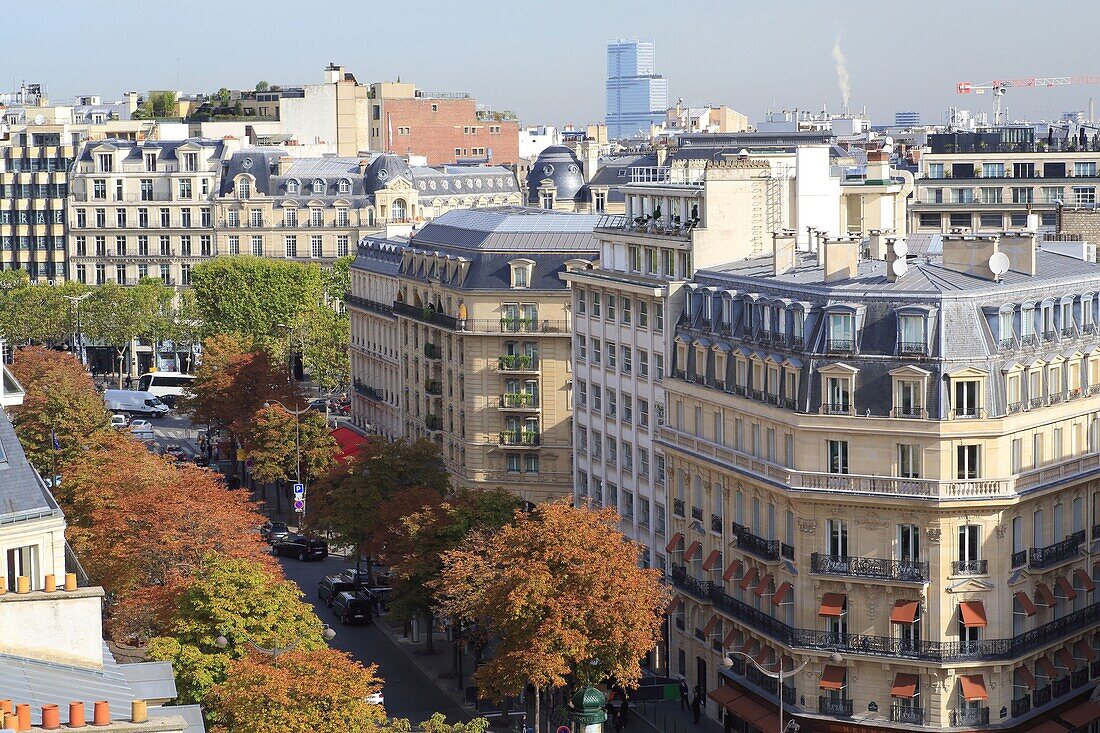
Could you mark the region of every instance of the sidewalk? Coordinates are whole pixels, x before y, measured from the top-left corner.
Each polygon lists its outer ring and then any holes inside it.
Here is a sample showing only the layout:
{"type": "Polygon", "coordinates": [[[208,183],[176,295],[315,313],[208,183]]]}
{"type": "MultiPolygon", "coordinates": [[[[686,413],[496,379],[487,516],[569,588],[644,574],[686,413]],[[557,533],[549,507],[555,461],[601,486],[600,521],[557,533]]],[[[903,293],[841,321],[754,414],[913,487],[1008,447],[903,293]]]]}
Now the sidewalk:
{"type": "MultiPolygon", "coordinates": [[[[453,657],[453,644],[446,639],[445,634],[434,633],[433,638],[436,654],[421,654],[425,646],[423,636],[419,641],[414,643],[411,636],[406,639],[400,626],[396,628],[389,622],[389,618],[384,616],[376,620],[376,624],[390,639],[398,650],[403,654],[416,666],[443,692],[474,718],[477,714],[477,709],[466,702],[464,692],[457,690],[458,685],[452,670],[453,657]]],[[[463,687],[472,685],[471,679],[474,665],[473,655],[463,654],[463,687]]]]}
{"type": "MultiPolygon", "coordinates": [[[[657,701],[653,702],[645,702],[630,706],[631,718],[626,730],[644,731],[648,729],[657,733],[723,733],[723,725],[712,718],[707,718],[705,713],[701,716],[699,724],[695,724],[690,709],[682,709],[679,701],[657,701]],[[636,720],[642,726],[635,726],[636,720]]],[[[708,700],[708,706],[713,714],[715,702],[708,700]]],[[[614,730],[609,726],[605,726],[605,730],[614,730]]]]}

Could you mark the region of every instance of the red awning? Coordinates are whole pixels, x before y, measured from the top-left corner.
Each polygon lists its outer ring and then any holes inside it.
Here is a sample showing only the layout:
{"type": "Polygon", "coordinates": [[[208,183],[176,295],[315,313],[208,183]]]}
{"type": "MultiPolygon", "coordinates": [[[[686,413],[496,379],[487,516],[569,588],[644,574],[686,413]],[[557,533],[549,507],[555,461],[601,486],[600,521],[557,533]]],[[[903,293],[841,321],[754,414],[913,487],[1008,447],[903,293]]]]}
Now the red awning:
{"type": "Polygon", "coordinates": [[[890,619],[892,623],[899,624],[912,624],[915,622],[919,607],[919,601],[914,601],[900,600],[895,603],[890,619]]]}
{"type": "Polygon", "coordinates": [[[753,660],[759,665],[766,666],[767,662],[765,661],[770,658],[774,658],[774,650],[765,644],[758,653],[753,656],[753,660]]]}
{"type": "Polygon", "coordinates": [[[838,593],[824,593],[819,610],[819,616],[838,617],[842,615],[846,604],[846,595],[838,593]]]}
{"type": "Polygon", "coordinates": [[[704,561],[701,568],[705,571],[709,571],[718,563],[721,558],[721,550],[713,550],[704,561]]]}
{"type": "Polygon", "coordinates": [[[1093,592],[1095,589],[1095,583],[1084,570],[1079,568],[1074,571],[1074,577],[1080,587],[1084,589],[1087,592],[1093,592]]]}
{"type": "Polygon", "coordinates": [[[683,603],[682,599],[679,597],[675,597],[670,600],[665,613],[671,614],[675,613],[682,607],[683,603]]]}
{"type": "Polygon", "coordinates": [[[753,658],[758,652],[760,648],[760,641],[754,638],[747,638],[740,651],[753,658]]]}
{"type": "Polygon", "coordinates": [[[1036,726],[1028,728],[1028,733],[1067,733],[1066,728],[1061,724],[1052,720],[1048,720],[1036,726]]]}
{"type": "Polygon", "coordinates": [[[846,673],[846,667],[831,665],[825,665],[819,685],[820,689],[841,690],[845,687],[846,673]]]}
{"type": "Polygon", "coordinates": [[[710,636],[713,632],[720,622],[720,618],[716,615],[712,615],[703,630],[704,636],[710,636]]]}
{"type": "Polygon", "coordinates": [[[775,730],[778,726],[778,719],[774,713],[748,696],[738,691],[734,691],[732,695],[719,687],[707,695],[718,702],[716,695],[720,695],[725,701],[720,703],[726,710],[761,730],[775,730]]]}
{"type": "Polygon", "coordinates": [[[754,593],[757,597],[761,597],[767,593],[769,587],[773,582],[774,576],[770,573],[762,578],[755,588],[754,593]]]}
{"type": "Polygon", "coordinates": [[[1048,607],[1053,607],[1056,603],[1054,595],[1050,588],[1045,584],[1041,583],[1036,586],[1035,596],[1037,603],[1048,607]]]}
{"type": "Polygon", "coordinates": [[[682,544],[684,537],[682,533],[677,532],[672,537],[666,547],[666,552],[674,552],[678,550],[682,544]]]}
{"type": "Polygon", "coordinates": [[[1014,597],[1021,608],[1028,617],[1033,616],[1038,612],[1034,604],[1028,596],[1025,591],[1017,591],[1014,595],[1014,597]]]}
{"type": "Polygon", "coordinates": [[[1058,676],[1054,663],[1045,654],[1036,660],[1037,667],[1040,668],[1045,676],[1052,679],[1058,676]]]}
{"type": "Polygon", "coordinates": [[[793,587],[790,582],[783,582],[777,589],[772,599],[773,605],[778,606],[788,602],[787,600],[791,593],[793,587]]]}
{"type": "Polygon", "coordinates": [[[1073,670],[1076,665],[1072,655],[1068,649],[1064,647],[1055,650],[1055,658],[1058,666],[1068,670],[1073,670]]]}
{"type": "Polygon", "coordinates": [[[368,438],[345,426],[341,426],[331,431],[331,435],[335,440],[339,447],[339,451],[336,456],[336,460],[340,462],[344,462],[358,454],[370,441],[368,438]]]}
{"type": "Polygon", "coordinates": [[[1059,713],[1060,718],[1070,724],[1071,727],[1075,729],[1082,728],[1100,718],[1100,705],[1091,701],[1085,701],[1065,712],[1059,713]]]}
{"type": "Polygon", "coordinates": [[[982,627],[987,626],[988,622],[983,603],[980,601],[964,601],[959,604],[960,616],[965,627],[982,627]]]}
{"type": "Polygon", "coordinates": [[[1020,679],[1029,689],[1033,690],[1038,686],[1034,675],[1030,669],[1024,665],[1014,670],[1020,679]]]}
{"type": "Polygon", "coordinates": [[[1085,640],[1079,640],[1074,645],[1074,652],[1076,657],[1088,660],[1089,662],[1093,661],[1098,657],[1096,652],[1085,640]]]}
{"type": "Polygon", "coordinates": [[[1056,579],[1056,585],[1061,592],[1063,597],[1069,600],[1073,600],[1078,596],[1077,592],[1069,581],[1065,576],[1058,576],[1056,579]]]}
{"type": "Polygon", "coordinates": [[[726,568],[722,575],[723,581],[729,581],[740,570],[742,563],[738,560],[733,560],[726,568]]]}
{"type": "Polygon", "coordinates": [[[742,695],[734,687],[727,685],[722,685],[717,688],[708,692],[707,696],[718,704],[724,707],[727,703],[742,695]]]}
{"type": "Polygon", "coordinates": [[[726,635],[723,641],[723,647],[728,649],[733,647],[733,643],[741,633],[735,626],[726,635]]]}
{"type": "Polygon", "coordinates": [[[738,585],[743,590],[744,590],[751,586],[758,576],[758,570],[754,567],[750,567],[745,573],[738,585]]]}
{"type": "Polygon", "coordinates": [[[701,548],[701,543],[698,541],[693,541],[685,551],[683,559],[686,562],[690,561],[700,554],[701,548]]]}
{"type": "Polygon", "coordinates": [[[912,698],[916,695],[919,682],[918,676],[914,674],[902,673],[897,673],[892,688],[891,694],[893,697],[912,698]]]}
{"type": "Polygon", "coordinates": [[[981,700],[988,700],[988,694],[986,689],[983,675],[979,674],[973,675],[962,675],[959,677],[963,698],[968,701],[981,700]]]}

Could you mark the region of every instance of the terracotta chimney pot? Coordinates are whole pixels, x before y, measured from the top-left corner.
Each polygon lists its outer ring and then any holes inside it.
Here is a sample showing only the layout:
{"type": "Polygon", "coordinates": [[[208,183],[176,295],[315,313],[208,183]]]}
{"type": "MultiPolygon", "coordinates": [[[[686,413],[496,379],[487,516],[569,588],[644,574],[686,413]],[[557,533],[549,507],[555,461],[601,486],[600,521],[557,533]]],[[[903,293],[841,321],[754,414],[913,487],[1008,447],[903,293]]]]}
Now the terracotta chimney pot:
{"type": "Polygon", "coordinates": [[[110,724],[110,713],[108,701],[96,701],[94,704],[92,726],[105,726],[110,724]]]}
{"type": "Polygon", "coordinates": [[[48,593],[56,592],[56,582],[54,574],[48,574],[44,576],[44,586],[43,590],[48,593]]]}
{"type": "Polygon", "coordinates": [[[13,713],[6,713],[4,716],[4,730],[18,730],[18,717],[13,713]]]}
{"type": "Polygon", "coordinates": [[[5,715],[13,712],[13,707],[12,700],[8,699],[0,699],[0,720],[2,720],[5,715]]]}
{"type": "Polygon", "coordinates": [[[17,576],[16,590],[17,594],[26,594],[30,592],[30,580],[28,576],[17,576]]]}
{"type": "Polygon", "coordinates": [[[26,731],[31,729],[30,704],[16,704],[16,714],[19,731],[26,731]]]}
{"type": "Polygon", "coordinates": [[[55,730],[60,728],[60,713],[58,705],[54,704],[47,704],[42,706],[42,728],[46,730],[55,730]]]}
{"type": "Polygon", "coordinates": [[[144,700],[134,700],[131,704],[131,723],[144,723],[148,721],[147,706],[147,702],[144,700]]]}
{"type": "Polygon", "coordinates": [[[6,579],[4,576],[0,576],[0,595],[4,595],[7,591],[6,585],[6,579]]]}
{"type": "Polygon", "coordinates": [[[70,728],[79,728],[84,727],[86,723],[85,718],[84,703],[75,701],[69,703],[69,722],[68,724],[70,728]]]}
{"type": "Polygon", "coordinates": [[[65,576],[64,589],[67,591],[75,591],[77,588],[77,580],[76,573],[66,573],[65,576]]]}

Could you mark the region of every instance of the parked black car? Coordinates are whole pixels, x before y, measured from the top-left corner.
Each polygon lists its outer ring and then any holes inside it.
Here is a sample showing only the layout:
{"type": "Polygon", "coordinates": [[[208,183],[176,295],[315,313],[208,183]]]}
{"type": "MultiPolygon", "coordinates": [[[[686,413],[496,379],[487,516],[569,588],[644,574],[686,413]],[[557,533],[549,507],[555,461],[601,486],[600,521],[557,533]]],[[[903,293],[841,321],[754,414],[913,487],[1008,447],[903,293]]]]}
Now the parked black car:
{"type": "Polygon", "coordinates": [[[273,553],[277,555],[295,557],[300,561],[323,559],[328,556],[328,546],[325,541],[315,538],[306,537],[302,535],[292,534],[273,543],[273,553]]]}
{"type": "Polygon", "coordinates": [[[284,539],[290,534],[288,526],[285,522],[269,521],[261,527],[260,532],[261,537],[266,540],[269,544],[273,544],[277,541],[284,539]]]}
{"type": "Polygon", "coordinates": [[[318,584],[317,594],[319,599],[325,602],[327,606],[332,607],[336,595],[344,591],[355,591],[369,587],[369,580],[367,572],[363,570],[348,569],[336,574],[324,577],[318,584]]]}
{"type": "Polygon", "coordinates": [[[344,591],[336,594],[332,606],[334,612],[344,625],[356,623],[372,623],[374,601],[369,590],[361,590],[359,591],[344,591]]]}

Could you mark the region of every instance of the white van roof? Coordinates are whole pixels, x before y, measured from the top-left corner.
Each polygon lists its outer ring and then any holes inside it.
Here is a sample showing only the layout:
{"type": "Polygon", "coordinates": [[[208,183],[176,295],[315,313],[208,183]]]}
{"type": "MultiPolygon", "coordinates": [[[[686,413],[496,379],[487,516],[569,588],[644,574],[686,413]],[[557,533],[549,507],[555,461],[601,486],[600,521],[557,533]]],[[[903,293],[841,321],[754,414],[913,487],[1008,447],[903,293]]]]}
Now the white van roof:
{"type": "Polygon", "coordinates": [[[142,377],[151,375],[155,377],[158,376],[181,377],[190,378],[194,378],[195,374],[189,374],[176,371],[159,371],[155,372],[146,372],[142,377]]]}

